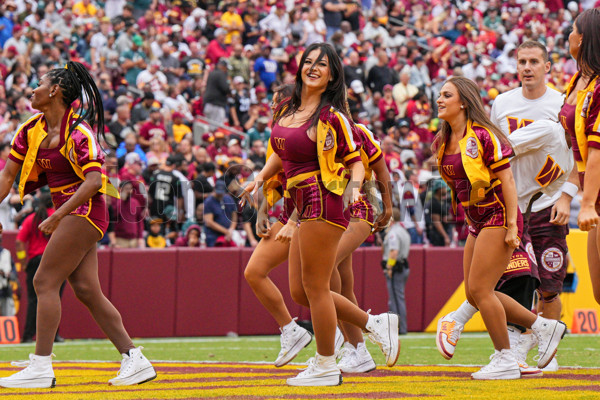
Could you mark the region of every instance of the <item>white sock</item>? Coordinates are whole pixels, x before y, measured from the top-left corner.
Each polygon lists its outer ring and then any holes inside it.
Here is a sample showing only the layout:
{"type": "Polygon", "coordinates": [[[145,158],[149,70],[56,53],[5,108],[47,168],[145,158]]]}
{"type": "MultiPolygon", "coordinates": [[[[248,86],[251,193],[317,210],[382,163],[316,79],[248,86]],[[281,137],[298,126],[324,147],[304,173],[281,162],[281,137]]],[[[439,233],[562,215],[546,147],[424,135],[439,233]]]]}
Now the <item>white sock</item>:
{"type": "Polygon", "coordinates": [[[508,325],[507,328],[510,344],[510,348],[514,350],[515,349],[517,348],[521,335],[521,331],[515,327],[508,325]]]}
{"type": "Polygon", "coordinates": [[[465,325],[479,310],[471,305],[468,301],[464,301],[461,305],[457,310],[451,313],[452,318],[462,324],[465,325]]]}

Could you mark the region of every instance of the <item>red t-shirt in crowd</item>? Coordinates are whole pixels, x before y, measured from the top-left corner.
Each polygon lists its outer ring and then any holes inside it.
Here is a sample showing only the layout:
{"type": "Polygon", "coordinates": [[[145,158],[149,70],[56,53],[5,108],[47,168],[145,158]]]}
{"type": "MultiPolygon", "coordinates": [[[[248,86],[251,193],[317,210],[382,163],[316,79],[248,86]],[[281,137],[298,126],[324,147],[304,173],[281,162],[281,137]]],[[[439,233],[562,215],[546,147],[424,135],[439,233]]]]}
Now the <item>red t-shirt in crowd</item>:
{"type": "MultiPolygon", "coordinates": [[[[33,224],[35,216],[34,212],[25,218],[17,234],[17,240],[27,244],[27,254],[30,259],[37,256],[42,255],[49,241],[49,237],[47,237],[33,224]]],[[[47,211],[49,216],[53,214],[55,210],[53,209],[48,209],[47,211]]]]}

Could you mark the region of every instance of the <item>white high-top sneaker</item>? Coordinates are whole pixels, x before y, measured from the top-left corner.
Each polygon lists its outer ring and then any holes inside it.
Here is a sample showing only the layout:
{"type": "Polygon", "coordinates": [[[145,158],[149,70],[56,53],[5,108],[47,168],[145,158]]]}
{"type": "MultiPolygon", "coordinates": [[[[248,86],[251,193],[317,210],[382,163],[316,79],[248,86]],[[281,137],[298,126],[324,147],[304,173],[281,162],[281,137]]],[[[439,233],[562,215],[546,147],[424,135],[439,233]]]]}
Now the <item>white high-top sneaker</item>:
{"type": "Polygon", "coordinates": [[[376,365],[364,342],[357,343],[357,349],[352,348],[349,355],[344,357],[338,364],[338,366],[343,373],[366,373],[376,369],[376,365]]]}
{"type": "Polygon", "coordinates": [[[559,367],[556,356],[548,363],[548,365],[542,370],[545,372],[555,372],[559,370],[559,367]]]}
{"type": "Polygon", "coordinates": [[[334,354],[336,357],[336,359],[342,356],[341,355],[342,348],[344,344],[344,337],[342,332],[339,327],[336,327],[334,354]]]}
{"type": "Polygon", "coordinates": [[[521,334],[517,345],[515,351],[516,351],[516,355],[519,361],[525,361],[527,358],[529,352],[538,345],[537,337],[532,333],[528,334],[521,334]]]}
{"type": "Polygon", "coordinates": [[[436,340],[436,345],[441,355],[448,360],[453,357],[457,343],[464,328],[464,325],[452,317],[452,312],[438,320],[436,340]]]}
{"type": "Polygon", "coordinates": [[[309,331],[295,323],[295,319],[291,323],[280,329],[282,333],[280,339],[281,349],[275,363],[275,367],[281,367],[285,365],[295,358],[299,352],[309,344],[312,340],[312,336],[309,331]]]}
{"type": "Polygon", "coordinates": [[[513,352],[509,349],[504,349],[501,351],[496,351],[490,358],[490,363],[482,368],[478,371],[472,374],[472,379],[483,380],[517,379],[521,377],[519,365],[513,352]]]}
{"type": "Polygon", "coordinates": [[[11,388],[55,388],[56,381],[52,366],[52,358],[53,354],[49,356],[40,356],[33,354],[29,354],[29,361],[19,362],[12,362],[11,365],[19,367],[25,367],[24,369],[8,377],[0,378],[0,387],[11,388]]]}
{"type": "Polygon", "coordinates": [[[373,343],[378,345],[386,357],[386,365],[390,367],[396,364],[400,351],[399,328],[398,321],[399,323],[398,315],[391,313],[384,313],[376,316],[369,315],[369,319],[366,326],[369,338],[373,343]]]}
{"type": "Polygon", "coordinates": [[[510,344],[510,347],[514,354],[518,362],[522,378],[537,377],[542,376],[544,372],[536,367],[528,365],[526,361],[527,354],[529,350],[528,346],[531,337],[535,338],[536,337],[532,334],[523,335],[520,330],[513,326],[507,326],[510,344]],[[523,343],[522,349],[518,346],[523,343]]]}
{"type": "Polygon", "coordinates": [[[342,379],[341,372],[336,364],[336,359],[334,355],[330,356],[322,356],[317,353],[315,357],[309,359],[307,368],[295,377],[287,379],[287,384],[291,386],[336,386],[342,384],[342,379]]]}
{"type": "Polygon", "coordinates": [[[342,372],[346,372],[343,368],[350,363],[351,363],[351,360],[354,356],[355,351],[356,353],[356,348],[349,342],[345,342],[342,348],[339,353],[340,357],[340,361],[337,363],[338,367],[342,372]]]}
{"type": "Polygon", "coordinates": [[[547,319],[539,316],[532,326],[532,330],[538,339],[538,368],[544,369],[550,362],[556,353],[558,345],[560,342],[566,331],[566,325],[560,321],[547,319]]]}
{"type": "Polygon", "coordinates": [[[129,350],[129,354],[122,353],[123,358],[121,362],[121,367],[116,377],[109,380],[109,385],[120,386],[140,384],[156,379],[157,375],[150,361],[143,355],[141,351],[144,347],[140,346],[140,347],[129,350]]]}

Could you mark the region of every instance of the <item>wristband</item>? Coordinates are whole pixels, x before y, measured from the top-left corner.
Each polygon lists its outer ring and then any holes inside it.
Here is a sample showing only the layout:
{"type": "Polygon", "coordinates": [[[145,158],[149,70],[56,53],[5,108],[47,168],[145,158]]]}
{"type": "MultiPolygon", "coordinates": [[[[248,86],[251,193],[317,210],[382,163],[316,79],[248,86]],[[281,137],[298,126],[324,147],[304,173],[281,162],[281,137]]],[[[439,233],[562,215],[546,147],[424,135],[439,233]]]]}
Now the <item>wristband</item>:
{"type": "Polygon", "coordinates": [[[396,259],[388,259],[386,265],[386,266],[388,269],[392,269],[395,265],[397,261],[396,259]]]}
{"type": "Polygon", "coordinates": [[[578,186],[570,182],[566,182],[562,185],[561,190],[564,194],[565,193],[573,198],[576,196],[579,190],[578,186]]]}
{"type": "Polygon", "coordinates": [[[16,252],[18,259],[22,259],[21,260],[26,258],[26,251],[22,250],[16,252]]]}

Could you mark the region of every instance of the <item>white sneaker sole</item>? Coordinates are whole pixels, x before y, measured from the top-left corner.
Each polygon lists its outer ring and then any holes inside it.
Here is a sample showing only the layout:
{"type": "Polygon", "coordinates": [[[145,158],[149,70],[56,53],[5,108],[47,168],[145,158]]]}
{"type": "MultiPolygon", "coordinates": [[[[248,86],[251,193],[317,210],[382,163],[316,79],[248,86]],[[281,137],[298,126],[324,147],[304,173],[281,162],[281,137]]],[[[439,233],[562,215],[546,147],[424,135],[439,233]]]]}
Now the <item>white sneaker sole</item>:
{"type": "Polygon", "coordinates": [[[307,346],[312,342],[312,336],[307,330],[292,347],[288,353],[280,360],[275,361],[275,367],[281,367],[287,364],[295,358],[299,353],[303,349],[307,346]]]}
{"type": "Polygon", "coordinates": [[[450,353],[450,352],[446,350],[442,343],[441,333],[440,332],[442,319],[441,317],[438,321],[436,339],[436,345],[439,352],[446,360],[450,360],[453,356],[454,353],[450,353]]]}
{"type": "Polygon", "coordinates": [[[476,380],[504,380],[521,379],[521,374],[519,368],[518,370],[500,371],[491,373],[479,374],[476,372],[472,374],[472,378],[476,380]]]}
{"type": "Polygon", "coordinates": [[[337,386],[342,384],[343,380],[341,374],[333,374],[324,376],[309,378],[291,378],[286,381],[288,385],[293,386],[337,386]]]}
{"type": "Polygon", "coordinates": [[[129,385],[142,384],[155,379],[157,375],[153,367],[150,366],[128,377],[123,379],[115,378],[109,380],[109,385],[114,386],[125,386],[129,385]]]}
{"type": "Polygon", "coordinates": [[[399,328],[399,319],[398,315],[389,312],[388,317],[388,326],[389,338],[391,349],[390,354],[386,355],[386,364],[389,368],[395,365],[398,359],[400,351],[399,328]]]}
{"type": "Polygon", "coordinates": [[[546,349],[545,353],[541,355],[538,361],[537,368],[541,369],[545,368],[551,361],[557,352],[557,348],[561,340],[564,336],[566,332],[566,326],[563,322],[559,321],[555,327],[554,331],[549,342],[548,348],[546,349]]]}
{"type": "Polygon", "coordinates": [[[371,358],[371,360],[363,362],[363,363],[359,365],[352,368],[340,368],[341,372],[344,373],[367,373],[372,371],[376,369],[376,365],[374,361],[371,358]]]}
{"type": "Polygon", "coordinates": [[[543,376],[543,371],[538,369],[539,370],[531,371],[525,371],[521,370],[521,377],[524,378],[530,378],[539,377],[543,376]]]}
{"type": "Polygon", "coordinates": [[[56,384],[56,377],[49,377],[47,378],[19,379],[14,379],[6,378],[0,379],[0,387],[9,388],[54,388],[56,384]]]}

